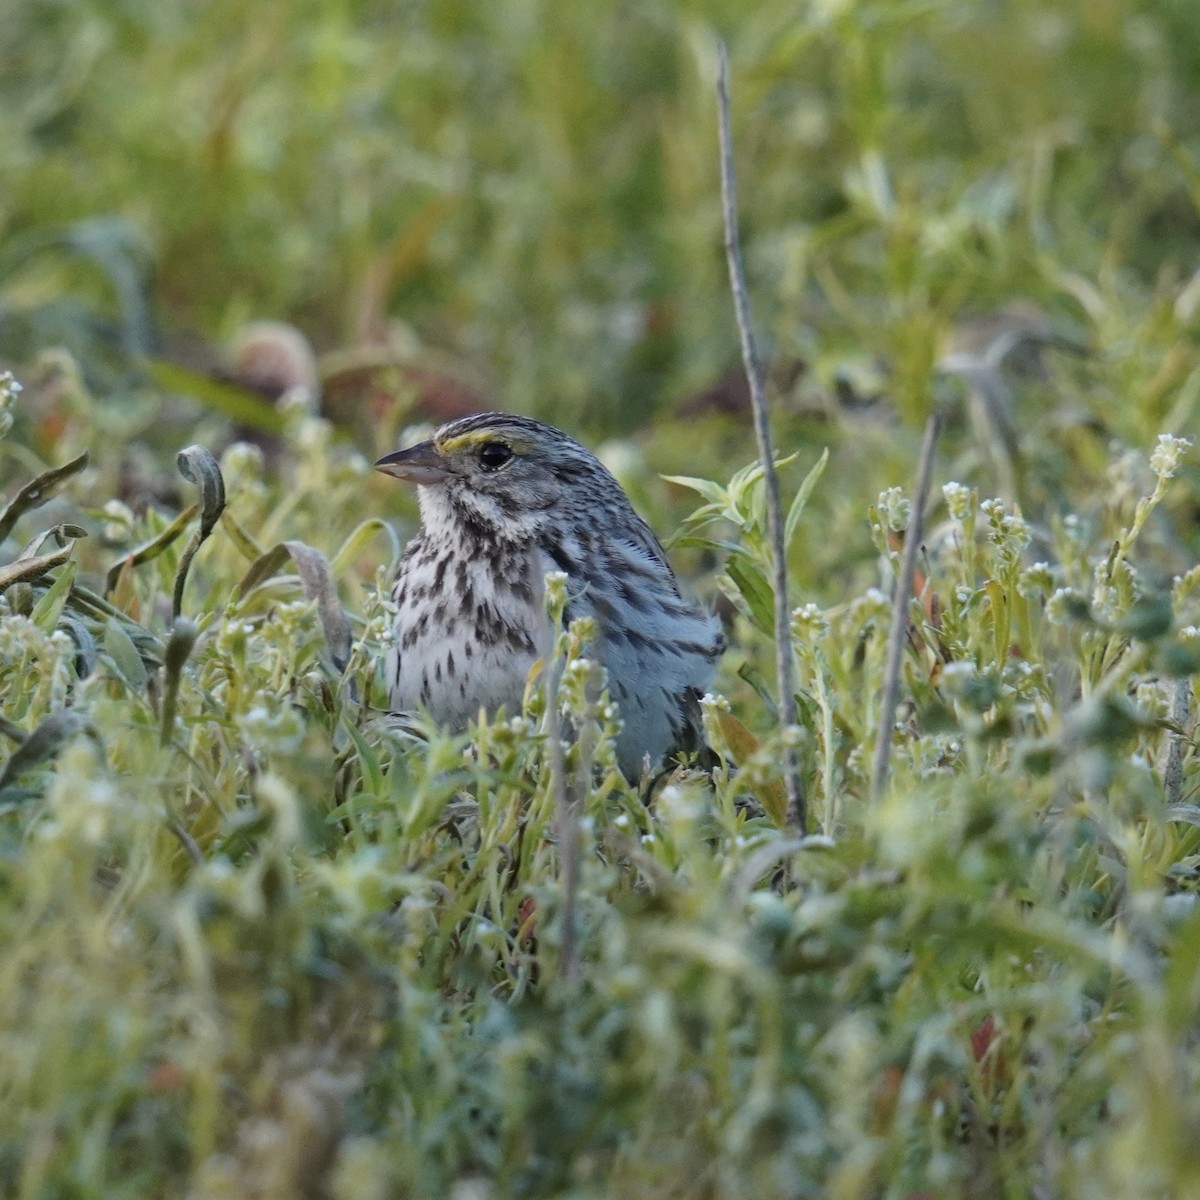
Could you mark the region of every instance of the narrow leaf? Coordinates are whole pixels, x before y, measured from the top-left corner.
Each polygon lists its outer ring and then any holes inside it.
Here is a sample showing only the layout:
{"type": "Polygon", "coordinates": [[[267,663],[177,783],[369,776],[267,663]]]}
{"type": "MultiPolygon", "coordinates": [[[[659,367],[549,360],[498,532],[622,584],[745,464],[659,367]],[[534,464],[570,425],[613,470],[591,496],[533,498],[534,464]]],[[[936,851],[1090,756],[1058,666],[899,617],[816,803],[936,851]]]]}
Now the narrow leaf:
{"type": "Polygon", "coordinates": [[[86,678],[94,671],[98,658],[98,648],[94,637],[86,625],[74,614],[67,612],[60,615],[59,624],[76,644],[76,670],[79,678],[86,678]]]}
{"type": "Polygon", "coordinates": [[[252,564],[234,590],[234,599],[240,601],[265,580],[275,575],[288,560],[289,555],[285,545],[280,543],[260,555],[252,564]]]}
{"type": "Polygon", "coordinates": [[[156,667],[161,663],[163,648],[160,640],[113,605],[86,587],[77,583],[71,590],[68,600],[68,607],[92,618],[109,618],[120,623],[137,648],[142,661],[156,667]]]}
{"type": "Polygon", "coordinates": [[[363,781],[374,798],[383,799],[385,795],[385,785],[383,772],[377,754],[354,724],[344,717],[342,724],[354,746],[363,772],[363,781]]]}
{"type": "Polygon", "coordinates": [[[207,448],[194,444],[178,452],[176,460],[180,473],[199,488],[201,496],[201,537],[206,539],[225,508],[226,497],[223,477],[216,459],[207,448]]]}
{"type": "Polygon", "coordinates": [[[87,531],[80,526],[69,523],[60,523],[38,534],[25,546],[17,557],[21,559],[35,556],[42,547],[48,540],[53,539],[58,547],[64,547],[71,541],[88,537],[87,531]]]}
{"type": "Polygon", "coordinates": [[[50,570],[65,563],[71,555],[73,546],[69,545],[50,554],[32,558],[22,559],[0,568],[0,593],[18,581],[31,581],[39,578],[50,570]]]}
{"type": "Polygon", "coordinates": [[[104,650],[120,678],[132,689],[139,690],[144,687],[148,678],[148,674],[145,664],[134,643],[120,621],[110,620],[106,626],[103,641],[104,650]]]}
{"type": "MultiPolygon", "coordinates": [[[[752,732],[732,713],[716,708],[715,716],[723,735],[736,763],[744,763],[761,748],[752,732]]],[[[768,816],[777,827],[782,829],[788,826],[788,799],[784,788],[779,779],[768,779],[753,789],[768,816]]]]}
{"type": "Polygon", "coordinates": [[[166,360],[153,358],[142,360],[143,365],[154,381],[166,390],[190,396],[208,408],[221,414],[240,424],[262,432],[278,436],[284,432],[285,418],[273,405],[254,393],[232,384],[223,382],[166,360]]]}
{"type": "Polygon", "coordinates": [[[55,756],[64,743],[90,728],[90,723],[82,714],[70,709],[64,709],[53,714],[41,722],[16,749],[0,774],[0,792],[27,771],[55,756]]]}
{"type": "Polygon", "coordinates": [[[784,545],[790,548],[796,527],[811,495],[824,472],[829,459],[829,449],[825,448],[817,462],[808,473],[802,483],[792,503],[785,522],[784,545]]]}
{"type": "Polygon", "coordinates": [[[737,673],[755,692],[764,708],[774,720],[778,720],[778,708],[769,683],[761,671],[748,662],[743,662],[737,673]]]}
{"type": "Polygon", "coordinates": [[[721,539],[706,538],[698,535],[684,535],[670,540],[668,544],[669,548],[695,548],[722,552],[728,554],[736,553],[745,549],[739,544],[734,542],[721,539]]]}
{"type": "Polygon", "coordinates": [[[771,635],[774,625],[774,603],[772,590],[763,572],[744,555],[730,557],[726,564],[726,571],[746,601],[755,622],[764,633],[771,635]]]}
{"type": "Polygon", "coordinates": [[[0,515],[0,543],[6,538],[22,515],[39,506],[56,494],[69,479],[84,469],[88,462],[88,454],[85,452],[63,465],[44,471],[22,487],[0,515]]]}
{"type": "Polygon", "coordinates": [[[329,564],[320,552],[303,542],[294,540],[276,544],[253,563],[235,590],[234,596],[239,602],[265,580],[274,576],[290,556],[298,572],[306,597],[317,602],[318,614],[332,659],[337,669],[342,670],[348,661],[351,636],[348,622],[338,599],[329,564]]]}
{"type": "Polygon", "coordinates": [[[50,633],[58,626],[75,574],[76,563],[71,560],[38,601],[33,610],[32,617],[33,622],[46,633],[50,633]]]}
{"type": "Polygon", "coordinates": [[[221,516],[221,524],[236,548],[248,561],[252,562],[262,555],[263,551],[258,543],[232,515],[227,507],[221,516]]]}
{"type": "Polygon", "coordinates": [[[350,628],[344,611],[339,602],[328,562],[319,551],[300,541],[289,541],[284,544],[293,558],[308,598],[315,601],[328,646],[335,666],[340,670],[344,669],[348,661],[351,642],[350,628]]]}
{"type": "Polygon", "coordinates": [[[700,478],[674,475],[661,475],[664,481],[678,485],[698,493],[711,503],[721,506],[726,505],[728,498],[725,489],[715,482],[700,478]]]}
{"type": "Polygon", "coordinates": [[[365,548],[381,532],[388,537],[391,544],[392,560],[398,558],[400,550],[399,543],[390,524],[378,518],[371,518],[361,523],[351,534],[335,555],[330,565],[331,573],[339,578],[350,568],[365,548]]]}
{"type": "Polygon", "coordinates": [[[173,620],[178,620],[181,613],[184,589],[192,560],[220,517],[225,507],[225,487],[220,469],[212,453],[200,445],[192,445],[180,451],[177,456],[177,465],[181,474],[200,489],[201,497],[201,512],[200,527],[184,549],[174,581],[172,603],[173,620]]]}
{"type": "Polygon", "coordinates": [[[121,572],[126,566],[138,566],[159,556],[172,544],[176,541],[199,510],[199,505],[193,504],[174,518],[168,526],[152,538],[130,551],[111,566],[106,576],[105,591],[110,594],[115,587],[121,572]]]}
{"type": "Polygon", "coordinates": [[[198,630],[195,624],[186,618],[180,617],[174,622],[165,648],[163,665],[164,677],[164,689],[161,718],[160,745],[167,746],[170,742],[177,710],[178,694],[184,666],[197,640],[198,630]]]}

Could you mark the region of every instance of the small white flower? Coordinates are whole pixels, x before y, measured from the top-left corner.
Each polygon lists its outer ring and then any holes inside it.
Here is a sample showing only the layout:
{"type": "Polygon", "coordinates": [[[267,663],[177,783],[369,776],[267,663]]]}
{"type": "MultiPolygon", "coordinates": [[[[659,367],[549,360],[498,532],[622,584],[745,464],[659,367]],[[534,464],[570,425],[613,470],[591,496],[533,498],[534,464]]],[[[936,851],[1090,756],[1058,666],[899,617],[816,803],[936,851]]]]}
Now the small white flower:
{"type": "Polygon", "coordinates": [[[829,630],[829,622],[817,605],[809,603],[795,609],[791,615],[791,628],[794,636],[805,641],[814,641],[819,639],[829,630]]]}
{"type": "Polygon", "coordinates": [[[1027,599],[1033,598],[1039,594],[1049,594],[1053,587],[1053,574],[1050,565],[1044,562],[1038,562],[1023,570],[1018,579],[1017,590],[1020,595],[1027,599]]]}
{"type": "Polygon", "coordinates": [[[965,521],[969,515],[971,495],[970,489],[960,483],[952,481],[943,485],[942,491],[949,515],[954,520],[960,522],[965,521]]]}
{"type": "Polygon", "coordinates": [[[4,436],[12,426],[13,420],[10,410],[18,395],[23,390],[22,386],[9,371],[2,371],[0,375],[0,437],[4,436]]]}
{"type": "Polygon", "coordinates": [[[23,391],[23,387],[8,370],[0,372],[0,406],[5,406],[15,400],[18,395],[23,391]]]}
{"type": "Polygon", "coordinates": [[[908,527],[911,517],[911,503],[904,495],[900,487],[892,487],[879,494],[878,509],[890,530],[894,532],[904,532],[908,527]]]}
{"type": "Polygon", "coordinates": [[[1177,469],[1181,456],[1193,446],[1190,440],[1163,433],[1159,435],[1155,449],[1150,453],[1150,468],[1160,482],[1173,477],[1177,469]]]}
{"type": "Polygon", "coordinates": [[[1010,540],[1021,547],[1027,546],[1031,539],[1031,532],[1027,523],[1020,513],[1007,514],[1003,522],[1003,530],[1010,540]]]}

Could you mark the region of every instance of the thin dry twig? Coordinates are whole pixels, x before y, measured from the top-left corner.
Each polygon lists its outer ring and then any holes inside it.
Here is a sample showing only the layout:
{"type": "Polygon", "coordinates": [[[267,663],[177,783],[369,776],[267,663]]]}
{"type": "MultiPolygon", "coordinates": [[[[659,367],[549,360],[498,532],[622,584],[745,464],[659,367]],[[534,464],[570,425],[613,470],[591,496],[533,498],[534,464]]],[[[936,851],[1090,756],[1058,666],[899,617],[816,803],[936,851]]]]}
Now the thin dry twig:
{"type": "Polygon", "coordinates": [[[923,534],[923,514],[928,501],[934,455],[943,417],[941,407],[936,405],[926,424],[918,470],[916,492],[904,541],[899,571],[896,579],[881,703],[873,765],[871,793],[875,800],[881,796],[887,781],[891,747],[891,735],[898,701],[901,664],[908,631],[908,609],[918,554],[923,534]]]}
{"type": "MultiPolygon", "coordinates": [[[[786,731],[797,724],[784,525],[778,478],[773,454],[763,372],[752,327],[737,222],[736,178],[733,159],[728,76],[728,53],[724,41],[718,43],[718,69],[717,86],[721,179],[725,248],[745,371],[749,385],[757,444],[763,468],[767,505],[767,521],[774,568],[774,627],[780,719],[786,731]]],[[[806,802],[795,747],[785,744],[783,771],[790,820],[803,835],[807,828],[806,802]]]]}

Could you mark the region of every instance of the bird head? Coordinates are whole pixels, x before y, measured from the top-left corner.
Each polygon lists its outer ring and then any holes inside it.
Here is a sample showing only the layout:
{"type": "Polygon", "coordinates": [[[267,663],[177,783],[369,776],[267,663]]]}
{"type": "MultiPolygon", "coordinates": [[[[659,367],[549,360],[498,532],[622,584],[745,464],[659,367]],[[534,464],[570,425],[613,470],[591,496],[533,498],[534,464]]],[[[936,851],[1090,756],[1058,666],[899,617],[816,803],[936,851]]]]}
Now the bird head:
{"type": "Polygon", "coordinates": [[[489,535],[507,540],[532,540],[562,515],[583,513],[612,501],[613,494],[625,500],[615,480],[596,458],[564,433],[545,423],[509,414],[488,413],[464,418],[440,427],[431,439],[384,456],[374,465],[378,470],[417,485],[424,524],[434,530],[441,526],[483,526],[489,535]]]}

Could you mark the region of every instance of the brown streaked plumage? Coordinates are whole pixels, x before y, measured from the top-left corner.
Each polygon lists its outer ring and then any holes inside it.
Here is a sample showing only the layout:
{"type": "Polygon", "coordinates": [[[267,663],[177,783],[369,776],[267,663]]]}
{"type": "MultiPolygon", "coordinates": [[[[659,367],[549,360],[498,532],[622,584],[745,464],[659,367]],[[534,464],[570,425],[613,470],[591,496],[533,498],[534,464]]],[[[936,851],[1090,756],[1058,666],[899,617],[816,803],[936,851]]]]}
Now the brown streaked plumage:
{"type": "Polygon", "coordinates": [[[430,440],[383,457],[376,468],[417,485],[422,527],[403,555],[392,592],[399,614],[385,669],[393,709],[425,709],[440,723],[460,730],[481,709],[519,711],[530,667],[553,650],[553,634],[544,610],[544,575],[558,569],[568,576],[567,620],[590,614],[598,627],[595,653],[607,669],[609,691],[624,721],[616,748],[621,769],[631,781],[639,778],[647,758],[653,767],[675,751],[700,748],[698,697],[707,689],[724,644],[718,620],[682,596],[658,539],[633,509],[616,479],[589,451],[551,425],[518,416],[488,412],[442,425],[430,440]]]}

